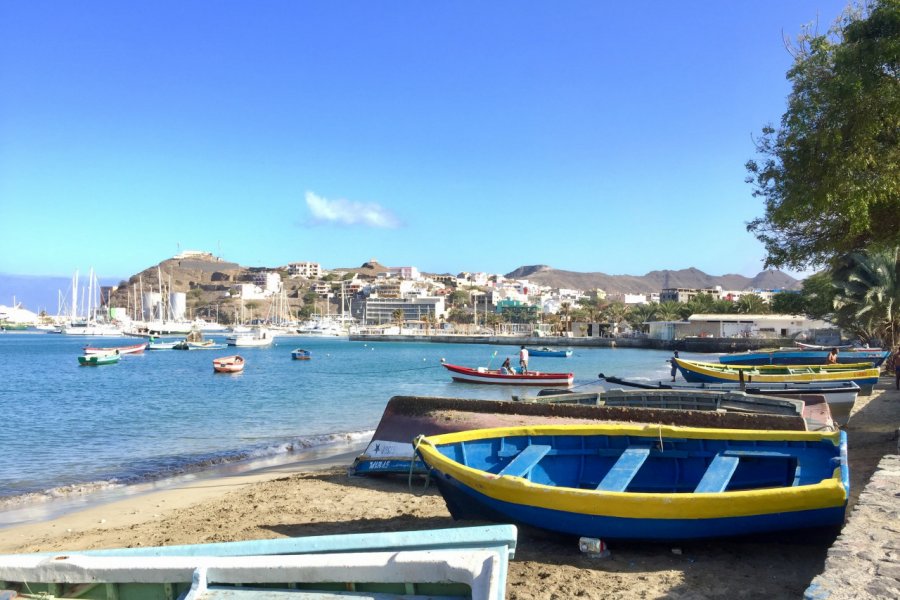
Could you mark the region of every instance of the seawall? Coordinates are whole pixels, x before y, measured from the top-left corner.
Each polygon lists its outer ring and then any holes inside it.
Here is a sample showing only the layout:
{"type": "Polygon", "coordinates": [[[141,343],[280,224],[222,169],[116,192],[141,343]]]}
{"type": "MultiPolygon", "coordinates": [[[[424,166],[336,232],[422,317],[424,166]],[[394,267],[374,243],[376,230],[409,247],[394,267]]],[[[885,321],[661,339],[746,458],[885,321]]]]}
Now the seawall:
{"type": "Polygon", "coordinates": [[[408,334],[396,335],[370,334],[355,334],[350,336],[351,341],[378,342],[409,342],[514,345],[543,346],[640,348],[663,350],[677,350],[702,353],[722,353],[792,346],[794,341],[789,338],[684,338],[675,340],[623,337],[573,337],[551,336],[489,335],[408,334]]]}

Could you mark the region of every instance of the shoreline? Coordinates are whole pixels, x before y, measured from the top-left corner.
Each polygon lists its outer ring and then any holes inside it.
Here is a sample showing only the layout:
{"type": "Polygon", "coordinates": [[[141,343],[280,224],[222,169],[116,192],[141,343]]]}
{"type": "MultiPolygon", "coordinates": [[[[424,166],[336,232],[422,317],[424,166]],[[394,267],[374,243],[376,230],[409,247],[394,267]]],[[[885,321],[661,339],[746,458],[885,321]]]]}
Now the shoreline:
{"type": "MultiPolygon", "coordinates": [[[[47,521],[1,530],[0,552],[32,552],[203,543],[299,536],[428,529],[476,525],[477,521],[453,521],[434,485],[426,486],[424,478],[354,477],[347,476],[347,468],[354,458],[349,454],[266,468],[230,477],[208,479],[89,508],[47,521]]],[[[823,569],[835,533],[789,533],[755,538],[696,541],[677,543],[613,543],[609,559],[592,559],[580,553],[576,539],[520,526],[516,556],[510,563],[506,597],[512,600],[532,598],[568,598],[636,600],[650,598],[798,598],[823,569]]],[[[850,442],[851,492],[846,516],[865,531],[885,524],[870,520],[856,508],[862,491],[883,456],[897,453],[896,431],[900,420],[900,392],[895,391],[892,378],[882,377],[874,395],[858,399],[846,428],[850,442]]]]}
{"type": "Polygon", "coordinates": [[[175,491],[190,492],[192,501],[205,500],[215,488],[226,489],[259,482],[296,473],[332,468],[344,464],[349,465],[366,447],[371,436],[367,436],[364,441],[330,444],[262,457],[223,463],[170,477],[120,485],[64,496],[26,502],[16,507],[0,511],[0,537],[13,536],[18,528],[36,527],[52,521],[63,521],[81,513],[99,513],[110,507],[113,514],[120,515],[133,509],[132,514],[138,515],[140,507],[150,506],[155,496],[164,497],[175,491]],[[118,509],[118,504],[134,505],[118,509]]]}

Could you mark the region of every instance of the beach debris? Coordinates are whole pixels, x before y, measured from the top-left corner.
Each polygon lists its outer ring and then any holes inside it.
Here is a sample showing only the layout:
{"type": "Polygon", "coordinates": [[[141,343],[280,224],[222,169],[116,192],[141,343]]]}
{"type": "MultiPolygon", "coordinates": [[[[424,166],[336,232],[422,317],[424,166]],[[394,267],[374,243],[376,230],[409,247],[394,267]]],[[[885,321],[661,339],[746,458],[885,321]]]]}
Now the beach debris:
{"type": "Polygon", "coordinates": [[[600,559],[609,557],[611,554],[605,542],[599,538],[581,537],[579,540],[579,550],[586,556],[590,558],[596,558],[600,559]]]}

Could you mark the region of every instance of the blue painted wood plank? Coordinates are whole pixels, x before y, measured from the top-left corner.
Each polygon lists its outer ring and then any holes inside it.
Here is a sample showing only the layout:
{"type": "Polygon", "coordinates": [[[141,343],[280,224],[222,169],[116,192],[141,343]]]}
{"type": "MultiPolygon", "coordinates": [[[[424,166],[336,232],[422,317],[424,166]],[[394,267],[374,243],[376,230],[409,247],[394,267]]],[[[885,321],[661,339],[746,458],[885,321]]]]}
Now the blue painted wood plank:
{"type": "Polygon", "coordinates": [[[625,491],[641,467],[650,455],[650,447],[629,447],[624,450],[610,470],[601,481],[596,490],[606,491],[621,492],[625,491]]]}
{"type": "Polygon", "coordinates": [[[529,473],[552,448],[548,445],[538,445],[532,444],[523,449],[510,463],[499,472],[499,475],[506,475],[524,477],[529,473]]]}
{"type": "Polygon", "coordinates": [[[695,489],[695,493],[714,493],[723,492],[727,487],[741,459],[736,456],[727,456],[723,454],[718,454],[712,461],[695,489]]]}

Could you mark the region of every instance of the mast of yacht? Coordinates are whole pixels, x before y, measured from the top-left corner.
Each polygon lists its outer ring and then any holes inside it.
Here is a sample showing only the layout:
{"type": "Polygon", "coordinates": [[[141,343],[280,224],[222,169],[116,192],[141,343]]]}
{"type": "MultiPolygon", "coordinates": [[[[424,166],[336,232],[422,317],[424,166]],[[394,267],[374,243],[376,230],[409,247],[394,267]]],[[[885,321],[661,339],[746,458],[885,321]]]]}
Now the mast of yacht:
{"type": "Polygon", "coordinates": [[[73,322],[77,317],[78,299],[78,270],[76,269],[73,275],[72,284],[72,301],[70,318],[73,322]]]}

